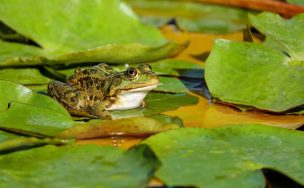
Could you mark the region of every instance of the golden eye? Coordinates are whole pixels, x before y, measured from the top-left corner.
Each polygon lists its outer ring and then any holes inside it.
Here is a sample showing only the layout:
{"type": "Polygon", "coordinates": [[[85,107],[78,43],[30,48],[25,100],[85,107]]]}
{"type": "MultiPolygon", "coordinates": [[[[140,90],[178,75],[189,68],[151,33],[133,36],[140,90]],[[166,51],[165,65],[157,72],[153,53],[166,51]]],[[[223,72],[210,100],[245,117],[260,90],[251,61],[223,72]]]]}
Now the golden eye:
{"type": "Polygon", "coordinates": [[[126,73],[126,77],[129,79],[135,79],[138,75],[138,71],[134,68],[130,68],[128,69],[127,69],[126,73]]]}
{"type": "Polygon", "coordinates": [[[152,71],[152,69],[150,65],[148,64],[140,64],[138,67],[138,69],[145,71],[152,71]]]}

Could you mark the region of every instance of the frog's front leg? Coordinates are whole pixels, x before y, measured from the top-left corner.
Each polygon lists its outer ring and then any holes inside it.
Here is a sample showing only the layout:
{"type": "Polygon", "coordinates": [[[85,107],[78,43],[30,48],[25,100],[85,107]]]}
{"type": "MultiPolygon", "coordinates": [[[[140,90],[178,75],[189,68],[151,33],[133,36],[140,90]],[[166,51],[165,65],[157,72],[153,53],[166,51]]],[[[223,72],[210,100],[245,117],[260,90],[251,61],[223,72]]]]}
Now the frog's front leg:
{"type": "Polygon", "coordinates": [[[97,104],[92,107],[91,108],[91,114],[93,114],[103,119],[112,119],[112,117],[108,111],[106,109],[108,105],[109,107],[110,103],[109,101],[103,101],[97,104]]]}

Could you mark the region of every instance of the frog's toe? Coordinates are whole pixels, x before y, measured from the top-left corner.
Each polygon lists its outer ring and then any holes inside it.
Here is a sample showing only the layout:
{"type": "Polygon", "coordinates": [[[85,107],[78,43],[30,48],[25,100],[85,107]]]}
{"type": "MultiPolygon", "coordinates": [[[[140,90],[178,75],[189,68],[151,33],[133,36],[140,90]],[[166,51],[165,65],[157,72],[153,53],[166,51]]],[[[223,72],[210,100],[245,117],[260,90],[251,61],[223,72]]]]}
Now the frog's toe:
{"type": "Polygon", "coordinates": [[[94,115],[87,111],[76,110],[72,110],[70,109],[68,110],[71,115],[76,116],[82,117],[95,118],[95,119],[99,118],[98,116],[94,115]]]}
{"type": "Polygon", "coordinates": [[[104,108],[99,105],[97,105],[91,109],[90,112],[90,113],[95,115],[102,119],[112,119],[112,117],[108,111],[104,108]]]}

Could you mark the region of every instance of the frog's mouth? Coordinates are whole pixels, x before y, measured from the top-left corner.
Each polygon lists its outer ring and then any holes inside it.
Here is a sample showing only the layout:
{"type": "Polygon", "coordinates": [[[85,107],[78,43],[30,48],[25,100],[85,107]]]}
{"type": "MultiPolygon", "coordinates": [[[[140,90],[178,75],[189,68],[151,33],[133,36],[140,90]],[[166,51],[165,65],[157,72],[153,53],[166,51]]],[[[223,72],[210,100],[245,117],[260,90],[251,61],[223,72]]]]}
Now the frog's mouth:
{"type": "Polygon", "coordinates": [[[122,93],[130,93],[142,91],[147,91],[147,92],[152,90],[158,86],[158,84],[155,85],[147,86],[139,88],[126,90],[122,90],[122,93]]]}
{"type": "Polygon", "coordinates": [[[157,87],[157,83],[156,85],[147,86],[145,87],[127,90],[121,90],[121,91],[117,96],[117,100],[106,110],[124,110],[133,109],[138,107],[142,105],[142,102],[148,92],[157,87]]]}

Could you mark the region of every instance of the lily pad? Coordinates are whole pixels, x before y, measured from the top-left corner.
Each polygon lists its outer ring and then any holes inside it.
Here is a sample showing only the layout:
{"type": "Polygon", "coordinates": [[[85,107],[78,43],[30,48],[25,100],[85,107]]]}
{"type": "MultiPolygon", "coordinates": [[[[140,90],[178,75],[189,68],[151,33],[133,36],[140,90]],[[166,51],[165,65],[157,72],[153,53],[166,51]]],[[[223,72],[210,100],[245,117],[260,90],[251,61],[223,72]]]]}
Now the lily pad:
{"type": "MultiPolygon", "coordinates": [[[[120,63],[124,62],[133,63],[145,61],[151,61],[174,55],[185,47],[172,43],[168,43],[159,30],[150,26],[141,24],[130,8],[124,3],[119,0],[107,1],[96,0],[75,2],[71,0],[63,2],[59,0],[43,2],[36,0],[31,0],[25,3],[19,0],[7,1],[1,1],[0,14],[0,20],[21,34],[31,39],[41,46],[42,50],[36,50],[32,52],[33,47],[22,45],[23,50],[17,54],[13,51],[8,52],[14,57],[25,53],[34,55],[39,54],[43,57],[47,57],[48,61],[42,59],[45,64],[66,64],[82,62],[92,62],[103,61],[115,63],[120,63]]],[[[5,56],[1,58],[5,65],[18,65],[23,63],[19,61],[14,61],[5,56]]],[[[32,57],[25,59],[27,65],[32,57]]],[[[17,48],[15,44],[10,44],[13,48],[17,48]]],[[[40,64],[40,58],[35,64],[40,64]]],[[[25,57],[21,56],[21,60],[25,57]]]]}
{"type": "Polygon", "coordinates": [[[167,43],[162,45],[154,46],[150,46],[142,44],[136,43],[131,43],[129,44],[110,44],[98,47],[94,49],[89,49],[81,51],[77,51],[57,56],[57,52],[54,57],[49,57],[50,61],[47,61],[45,64],[52,66],[59,64],[69,65],[70,64],[82,64],[85,62],[90,62],[94,63],[99,62],[105,62],[114,64],[131,63],[135,63],[155,61],[166,57],[170,57],[175,55],[187,47],[188,43],[181,44],[171,43],[167,43]]]}
{"type": "Polygon", "coordinates": [[[261,188],[265,187],[265,181],[261,169],[264,168],[270,168],[286,175],[304,186],[304,175],[303,149],[302,144],[304,140],[304,136],[303,132],[297,131],[292,131],[280,128],[258,125],[235,126],[212,129],[200,129],[194,128],[180,129],[158,134],[147,139],[144,143],[150,146],[160,160],[162,165],[156,173],[156,177],[162,181],[168,186],[187,186],[219,188],[220,187],[242,187],[261,188]]]}
{"type": "Polygon", "coordinates": [[[236,42],[224,40],[217,40],[206,63],[205,72],[205,76],[206,82],[212,96],[226,102],[241,105],[252,106],[257,108],[274,112],[283,112],[290,109],[304,104],[304,87],[303,83],[304,77],[304,69],[303,62],[294,60],[279,50],[258,44],[243,42],[236,42]]]}
{"type": "Polygon", "coordinates": [[[0,21],[0,38],[1,40],[10,41],[25,43],[29,41],[28,39],[27,39],[23,36],[17,33],[13,30],[5,25],[4,23],[0,21]]]}
{"type": "MultiPolygon", "coordinates": [[[[164,60],[157,61],[155,62],[151,62],[149,63],[152,68],[152,69],[157,75],[166,76],[175,76],[191,78],[201,78],[202,76],[202,72],[203,70],[201,65],[192,63],[193,62],[175,59],[166,59],[164,60]]],[[[124,71],[127,67],[132,66],[136,67],[140,64],[136,64],[132,65],[123,65],[113,66],[114,69],[118,71],[124,71]]]]}
{"type": "Polygon", "coordinates": [[[294,64],[298,64],[303,67],[304,61],[304,44],[300,41],[304,41],[304,14],[300,14],[296,16],[289,20],[283,19],[279,15],[272,13],[265,13],[258,14],[260,15],[256,16],[251,15],[249,16],[251,24],[262,33],[266,36],[267,39],[271,40],[275,47],[283,51],[289,55],[291,60],[294,64]]]}
{"type": "Polygon", "coordinates": [[[187,88],[179,78],[173,77],[159,77],[160,81],[160,82],[157,88],[155,88],[155,91],[165,92],[172,93],[181,93],[189,91],[187,88]]]}
{"type": "Polygon", "coordinates": [[[227,33],[241,30],[246,28],[248,22],[247,15],[248,11],[242,9],[213,5],[198,3],[181,1],[159,0],[125,0],[134,9],[136,13],[140,15],[143,22],[153,24],[159,26],[169,22],[175,17],[178,27],[185,30],[195,32],[220,33],[227,33]]]}
{"type": "Polygon", "coordinates": [[[0,40],[0,49],[1,47],[0,54],[0,67],[24,66],[42,65],[43,61],[44,61],[42,57],[41,57],[43,53],[41,49],[37,47],[28,45],[10,42],[7,42],[0,40]]]}
{"type": "Polygon", "coordinates": [[[19,69],[9,68],[7,69],[0,69],[0,80],[7,80],[21,84],[25,85],[29,84],[33,84],[37,85],[40,84],[46,84],[50,82],[51,80],[51,79],[41,74],[38,69],[32,68],[27,68],[19,69]]]}
{"type": "Polygon", "coordinates": [[[174,94],[158,93],[148,94],[145,107],[141,108],[124,111],[110,111],[114,118],[123,120],[110,121],[102,120],[93,120],[88,123],[81,124],[73,121],[67,111],[58,103],[49,97],[34,92],[18,84],[7,81],[0,81],[0,85],[7,93],[4,92],[1,104],[3,109],[0,113],[0,127],[5,129],[24,134],[43,136],[54,136],[58,135],[63,138],[76,138],[78,139],[109,136],[115,134],[119,135],[123,134],[129,136],[145,136],[171,129],[178,128],[180,124],[176,118],[167,117],[159,115],[145,118],[140,116],[147,116],[161,113],[165,111],[172,110],[184,105],[191,105],[197,103],[197,98],[184,93],[174,94]],[[121,119],[127,117],[142,117],[131,119],[121,119]]]}
{"type": "Polygon", "coordinates": [[[74,127],[66,130],[58,134],[57,137],[61,138],[65,138],[85,139],[103,137],[121,136],[142,137],[150,136],[150,135],[169,130],[178,128],[182,126],[182,120],[177,117],[173,117],[162,115],[152,115],[154,116],[144,117],[130,118],[114,120],[92,120],[88,122],[81,123],[81,122],[74,127]]]}
{"type": "Polygon", "coordinates": [[[0,80],[0,88],[1,92],[0,103],[0,127],[7,129],[18,130],[20,129],[24,131],[33,132],[51,136],[67,128],[72,127],[74,123],[69,114],[61,105],[54,100],[47,96],[40,94],[34,92],[23,86],[13,82],[0,80]]]}
{"type": "Polygon", "coordinates": [[[66,146],[62,147],[48,146],[30,150],[18,152],[6,155],[0,156],[0,186],[3,187],[123,187],[146,187],[154,171],[159,165],[158,160],[148,147],[144,146],[137,147],[125,152],[117,148],[96,146],[94,145],[78,145],[73,146],[66,146]]]}
{"type": "Polygon", "coordinates": [[[30,149],[34,147],[42,146],[47,144],[60,145],[66,144],[70,142],[70,141],[58,139],[58,138],[52,139],[54,138],[41,138],[29,137],[25,137],[18,135],[13,134],[2,131],[0,131],[0,154],[4,154],[17,151],[26,149],[30,149]]]}

